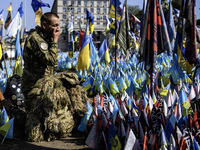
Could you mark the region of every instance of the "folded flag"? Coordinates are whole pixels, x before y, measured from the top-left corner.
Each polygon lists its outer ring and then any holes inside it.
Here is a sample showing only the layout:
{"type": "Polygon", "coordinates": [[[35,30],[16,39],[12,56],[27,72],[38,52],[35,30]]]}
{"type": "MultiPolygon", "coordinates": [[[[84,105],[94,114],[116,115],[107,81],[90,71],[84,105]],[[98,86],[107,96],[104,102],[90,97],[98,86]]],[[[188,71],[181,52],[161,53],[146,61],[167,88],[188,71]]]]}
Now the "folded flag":
{"type": "Polygon", "coordinates": [[[113,127],[111,123],[109,127],[108,140],[108,150],[120,150],[122,147],[118,137],[115,132],[114,128],[113,127]]]}
{"type": "Polygon", "coordinates": [[[3,109],[1,113],[1,122],[0,126],[1,126],[8,122],[9,120],[9,115],[8,117],[7,113],[3,105],[3,109]]]}
{"type": "Polygon", "coordinates": [[[4,142],[5,138],[9,139],[13,139],[13,132],[14,122],[14,118],[13,118],[10,120],[2,126],[0,128],[0,133],[3,137],[4,135],[4,139],[3,139],[1,144],[4,142]]]}
{"type": "Polygon", "coordinates": [[[78,126],[78,130],[82,132],[85,132],[87,125],[89,119],[93,109],[92,108],[92,107],[87,101],[86,105],[87,109],[87,113],[86,111],[83,117],[82,117],[80,125],[78,126]]]}

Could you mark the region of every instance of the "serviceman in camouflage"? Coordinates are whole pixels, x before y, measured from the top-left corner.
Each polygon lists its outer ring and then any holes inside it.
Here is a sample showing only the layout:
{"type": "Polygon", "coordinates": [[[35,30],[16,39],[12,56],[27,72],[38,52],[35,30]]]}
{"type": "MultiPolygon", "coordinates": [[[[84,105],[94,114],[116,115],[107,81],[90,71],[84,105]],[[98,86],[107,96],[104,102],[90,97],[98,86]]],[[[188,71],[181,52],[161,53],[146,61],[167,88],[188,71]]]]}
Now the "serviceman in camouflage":
{"type": "Polygon", "coordinates": [[[21,87],[24,95],[26,99],[28,94],[31,90],[33,85],[35,84],[37,80],[42,78],[46,76],[53,75],[54,73],[54,68],[58,63],[57,58],[58,42],[57,44],[60,34],[60,26],[59,17],[57,14],[51,13],[45,13],[41,18],[41,27],[37,26],[35,29],[31,29],[25,43],[23,52],[24,66],[22,78],[22,82],[21,87]]]}
{"type": "Polygon", "coordinates": [[[41,27],[38,26],[34,29],[30,30],[29,35],[26,40],[24,48],[23,56],[24,60],[24,66],[21,85],[22,91],[25,97],[26,113],[27,113],[26,122],[25,132],[29,141],[41,141],[45,139],[49,140],[57,138],[64,137],[71,132],[78,123],[86,110],[86,101],[89,101],[87,94],[80,85],[80,82],[76,73],[74,72],[68,71],[57,73],[56,74],[54,70],[58,63],[57,59],[58,41],[60,35],[59,18],[56,14],[52,13],[44,13],[41,19],[41,27]]]}

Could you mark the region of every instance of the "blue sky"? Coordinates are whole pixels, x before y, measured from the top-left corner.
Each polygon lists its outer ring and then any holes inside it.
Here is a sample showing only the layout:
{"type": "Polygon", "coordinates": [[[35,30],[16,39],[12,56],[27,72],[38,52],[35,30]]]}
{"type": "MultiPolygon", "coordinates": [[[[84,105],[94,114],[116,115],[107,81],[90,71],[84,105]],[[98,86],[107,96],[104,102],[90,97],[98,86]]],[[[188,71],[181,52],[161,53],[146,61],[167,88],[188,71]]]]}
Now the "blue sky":
{"type": "MultiPolygon", "coordinates": [[[[6,19],[7,15],[7,9],[9,6],[10,2],[12,3],[13,13],[13,18],[16,14],[17,10],[20,5],[21,2],[24,2],[24,0],[0,0],[0,12],[3,8],[4,10],[4,19],[6,19]]],[[[32,8],[31,4],[31,0],[26,0],[26,26],[28,30],[35,27],[36,25],[35,20],[34,22],[35,14],[32,8]]],[[[139,5],[142,10],[142,8],[143,0],[127,0],[128,5],[139,5]]],[[[50,8],[46,7],[42,7],[43,13],[50,11],[53,4],[54,0],[43,0],[43,2],[50,4],[50,8]]],[[[196,6],[199,6],[197,7],[196,8],[196,14],[198,19],[200,19],[200,0],[196,0],[196,6]]],[[[122,3],[123,5],[124,1],[124,0],[120,0],[122,3]]],[[[24,21],[24,18],[23,19],[24,21]]]]}

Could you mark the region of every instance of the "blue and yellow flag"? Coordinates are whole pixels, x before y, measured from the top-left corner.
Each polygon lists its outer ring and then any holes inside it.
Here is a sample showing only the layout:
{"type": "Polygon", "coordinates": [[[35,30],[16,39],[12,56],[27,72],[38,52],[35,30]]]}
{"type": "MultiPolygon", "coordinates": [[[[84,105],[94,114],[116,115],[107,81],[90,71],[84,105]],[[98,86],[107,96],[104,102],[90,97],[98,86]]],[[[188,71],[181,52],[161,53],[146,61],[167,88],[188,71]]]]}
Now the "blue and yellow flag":
{"type": "Polygon", "coordinates": [[[10,120],[2,126],[0,128],[0,133],[4,138],[4,140],[3,138],[1,145],[3,143],[5,139],[5,138],[10,139],[13,139],[13,132],[14,122],[14,118],[13,118],[10,120]]]}
{"type": "Polygon", "coordinates": [[[179,94],[179,101],[182,107],[182,111],[184,111],[182,113],[184,117],[190,113],[194,112],[193,111],[191,108],[190,102],[189,101],[184,90],[183,89],[182,87],[179,94]]]}
{"type": "Polygon", "coordinates": [[[7,29],[12,19],[12,4],[11,2],[7,10],[8,12],[7,17],[5,23],[5,29],[7,29]]]}
{"type": "Polygon", "coordinates": [[[2,9],[2,11],[0,13],[0,25],[3,24],[4,19],[3,18],[4,9],[2,9]]]}
{"type": "MultiPolygon", "coordinates": [[[[183,11],[186,4],[185,1],[182,1],[180,14],[179,17],[180,18],[178,23],[176,39],[175,43],[174,52],[175,53],[177,54],[178,58],[178,62],[180,67],[189,73],[192,73],[192,64],[196,59],[196,51],[195,46],[196,48],[196,42],[192,40],[194,40],[195,39],[191,39],[193,36],[188,33],[189,37],[190,35],[189,41],[191,41],[187,43],[183,36],[184,35],[183,31],[184,27],[182,26],[184,26],[183,21],[184,23],[183,17],[184,13],[183,11]],[[192,46],[191,47],[189,46],[186,48],[190,48],[186,50],[185,42],[186,43],[192,46]],[[186,56],[186,52],[187,50],[187,55],[189,56],[186,56]],[[187,60],[190,59],[190,62],[187,60]]],[[[193,34],[193,31],[191,30],[193,27],[194,26],[190,26],[187,32],[191,32],[191,34],[193,34]]],[[[191,14],[190,14],[191,16],[193,15],[191,14]]]]}
{"type": "Polygon", "coordinates": [[[42,2],[42,0],[32,0],[32,1],[31,5],[35,13],[35,21],[38,26],[40,26],[41,25],[40,20],[40,18],[42,17],[43,11],[42,13],[42,8],[40,7],[49,7],[50,9],[50,5],[46,3],[42,2]]]}
{"type": "Polygon", "coordinates": [[[115,18],[115,9],[116,11],[116,19],[120,21],[121,20],[122,10],[120,6],[121,2],[118,0],[112,0],[110,5],[110,9],[109,16],[111,18],[115,18]],[[115,3],[116,1],[116,5],[115,3]]]}
{"type": "Polygon", "coordinates": [[[119,139],[116,133],[115,132],[114,128],[113,127],[111,123],[109,127],[108,140],[108,150],[120,150],[122,147],[119,139]]]}
{"type": "Polygon", "coordinates": [[[15,74],[19,74],[21,77],[23,72],[22,65],[21,61],[22,62],[21,54],[20,39],[20,33],[18,28],[16,39],[15,50],[15,59],[16,59],[14,71],[15,74]]]}
{"type": "Polygon", "coordinates": [[[9,115],[8,117],[7,113],[3,105],[3,109],[0,116],[1,116],[1,120],[0,125],[1,126],[8,122],[9,120],[9,115]]]}
{"type": "Polygon", "coordinates": [[[74,42],[73,35],[71,35],[71,40],[68,44],[69,51],[68,54],[68,58],[72,58],[74,53],[74,42]]]}
{"type": "Polygon", "coordinates": [[[72,20],[69,27],[69,31],[72,32],[73,32],[73,27],[74,29],[73,25],[73,21],[72,20]]]}
{"type": "Polygon", "coordinates": [[[93,34],[94,28],[94,20],[92,15],[87,9],[87,20],[89,20],[89,30],[91,34],[93,34]]]}
{"type": "Polygon", "coordinates": [[[14,18],[9,25],[7,29],[7,35],[8,37],[12,37],[12,38],[16,36],[18,29],[20,30],[22,26],[22,17],[24,13],[22,9],[23,3],[21,3],[19,8],[18,9],[17,13],[14,18]]]}
{"type": "Polygon", "coordinates": [[[115,35],[116,33],[116,31],[115,26],[116,28],[115,22],[111,17],[110,20],[110,33],[115,35]]]}
{"type": "Polygon", "coordinates": [[[106,29],[105,30],[107,35],[109,33],[110,29],[110,21],[107,15],[106,16],[106,29]]]}
{"type": "Polygon", "coordinates": [[[87,23],[86,30],[83,37],[81,45],[80,53],[79,54],[77,66],[77,70],[80,71],[80,70],[84,71],[84,69],[88,70],[89,66],[89,45],[90,41],[89,32],[89,23],[87,23]]]}

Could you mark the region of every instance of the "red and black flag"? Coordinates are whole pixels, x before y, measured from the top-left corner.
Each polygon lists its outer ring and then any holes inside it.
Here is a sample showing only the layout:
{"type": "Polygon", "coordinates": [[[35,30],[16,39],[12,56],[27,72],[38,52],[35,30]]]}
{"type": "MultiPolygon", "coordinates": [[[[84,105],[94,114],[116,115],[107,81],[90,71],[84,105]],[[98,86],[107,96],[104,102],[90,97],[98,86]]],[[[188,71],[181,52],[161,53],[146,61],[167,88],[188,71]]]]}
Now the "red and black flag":
{"type": "Polygon", "coordinates": [[[159,5],[158,0],[150,0],[149,3],[148,21],[147,28],[145,46],[145,52],[144,50],[145,58],[145,69],[149,72],[151,85],[150,93],[152,93],[154,85],[154,80],[155,74],[157,71],[157,54],[159,54],[164,51],[163,44],[162,38],[163,40],[162,33],[162,27],[161,14],[159,5]]]}
{"type": "Polygon", "coordinates": [[[196,36],[196,28],[195,11],[195,0],[186,0],[185,7],[184,16],[183,16],[186,20],[185,26],[186,38],[185,52],[185,56],[190,64],[192,64],[196,62],[197,58],[197,53],[196,36]]]}
{"type": "Polygon", "coordinates": [[[8,12],[8,13],[5,23],[5,29],[7,29],[12,19],[12,4],[11,2],[7,10],[8,12]]]}

